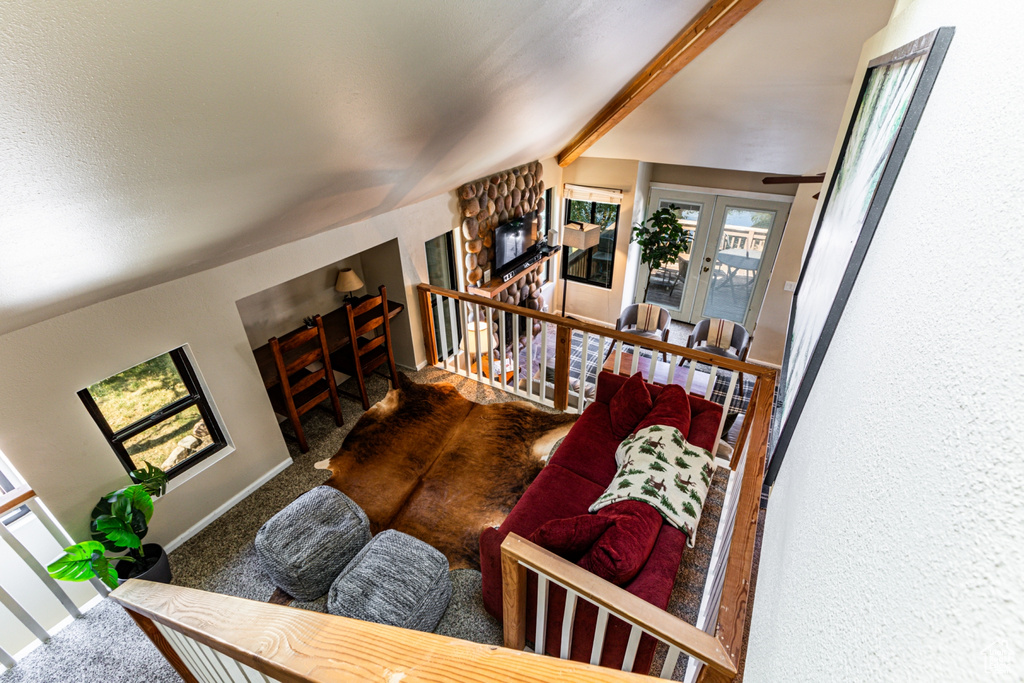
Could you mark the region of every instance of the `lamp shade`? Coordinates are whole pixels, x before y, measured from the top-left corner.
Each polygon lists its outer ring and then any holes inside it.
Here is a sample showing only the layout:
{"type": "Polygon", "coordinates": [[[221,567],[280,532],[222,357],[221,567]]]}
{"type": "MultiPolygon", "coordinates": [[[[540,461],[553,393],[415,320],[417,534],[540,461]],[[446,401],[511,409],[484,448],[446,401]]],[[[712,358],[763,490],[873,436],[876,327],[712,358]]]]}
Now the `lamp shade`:
{"type": "Polygon", "coordinates": [[[564,246],[569,248],[588,249],[598,245],[600,241],[600,226],[596,224],[584,223],[566,223],[563,229],[562,242],[564,246]]]}
{"type": "Polygon", "coordinates": [[[466,347],[469,353],[473,354],[477,354],[477,338],[479,338],[480,344],[480,352],[484,354],[488,353],[494,346],[494,339],[488,334],[486,321],[468,323],[465,337],[466,341],[466,347]]]}
{"type": "Polygon", "coordinates": [[[351,292],[362,288],[364,284],[358,275],[350,268],[344,268],[339,271],[336,281],[335,290],[339,292],[351,292]]]}

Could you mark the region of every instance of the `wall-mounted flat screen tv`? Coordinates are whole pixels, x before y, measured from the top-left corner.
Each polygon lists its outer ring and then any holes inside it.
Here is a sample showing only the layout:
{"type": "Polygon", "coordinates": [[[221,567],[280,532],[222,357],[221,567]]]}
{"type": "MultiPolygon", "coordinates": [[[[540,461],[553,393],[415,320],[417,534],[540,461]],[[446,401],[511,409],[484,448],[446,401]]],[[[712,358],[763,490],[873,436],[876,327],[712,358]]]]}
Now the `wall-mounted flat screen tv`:
{"type": "Polygon", "coordinates": [[[512,220],[496,227],[494,235],[495,263],[495,269],[499,272],[514,265],[516,261],[529,254],[538,242],[538,224],[536,212],[532,212],[520,218],[512,220]]]}

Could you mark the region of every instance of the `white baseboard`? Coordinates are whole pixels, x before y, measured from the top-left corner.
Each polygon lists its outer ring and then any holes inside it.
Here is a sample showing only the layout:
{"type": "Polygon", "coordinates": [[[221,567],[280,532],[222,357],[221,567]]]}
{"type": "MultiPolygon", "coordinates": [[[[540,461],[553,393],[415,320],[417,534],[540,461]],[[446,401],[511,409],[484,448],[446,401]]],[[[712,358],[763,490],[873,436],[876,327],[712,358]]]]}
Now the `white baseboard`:
{"type": "Polygon", "coordinates": [[[170,542],[164,545],[165,552],[170,553],[201,531],[257,489],[288,467],[293,464],[292,458],[288,458],[273,468],[233,497],[170,542]]]}

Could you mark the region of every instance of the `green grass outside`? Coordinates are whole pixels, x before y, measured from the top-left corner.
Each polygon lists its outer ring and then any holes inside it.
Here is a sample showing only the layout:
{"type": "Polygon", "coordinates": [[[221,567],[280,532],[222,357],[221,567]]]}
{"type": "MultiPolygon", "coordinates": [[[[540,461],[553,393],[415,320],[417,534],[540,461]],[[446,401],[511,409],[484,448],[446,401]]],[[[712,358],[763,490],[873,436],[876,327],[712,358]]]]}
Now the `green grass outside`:
{"type": "MultiPolygon", "coordinates": [[[[89,392],[112,429],[116,431],[189,394],[169,354],[164,354],[90,386],[89,392]]],[[[201,417],[197,408],[193,406],[125,442],[126,448],[137,468],[148,462],[159,467],[177,445],[178,441],[189,434],[201,417]]],[[[212,441],[206,436],[200,449],[212,441]]]]}

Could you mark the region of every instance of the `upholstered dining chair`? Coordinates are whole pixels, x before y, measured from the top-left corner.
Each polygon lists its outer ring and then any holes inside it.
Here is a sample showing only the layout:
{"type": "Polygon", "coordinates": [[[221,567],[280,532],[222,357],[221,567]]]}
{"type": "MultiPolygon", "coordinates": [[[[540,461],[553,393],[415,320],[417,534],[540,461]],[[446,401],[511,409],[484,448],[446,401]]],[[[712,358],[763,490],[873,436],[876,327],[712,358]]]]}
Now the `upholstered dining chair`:
{"type": "Polygon", "coordinates": [[[724,340],[715,340],[719,343],[715,345],[707,344],[712,327],[712,319],[704,319],[697,323],[688,338],[686,344],[687,348],[693,348],[727,358],[745,361],[748,353],[752,337],[744,327],[737,323],[732,323],[732,332],[727,344],[722,345],[724,340]]]}
{"type": "Polygon", "coordinates": [[[656,318],[656,325],[652,330],[649,324],[645,330],[644,325],[638,323],[638,315],[642,304],[631,304],[622,311],[619,318],[616,322],[616,330],[648,338],[667,342],[669,334],[671,319],[668,311],[658,306],[651,305],[651,316],[652,322],[656,318]]]}

